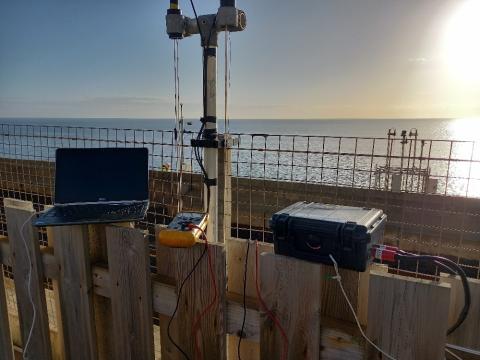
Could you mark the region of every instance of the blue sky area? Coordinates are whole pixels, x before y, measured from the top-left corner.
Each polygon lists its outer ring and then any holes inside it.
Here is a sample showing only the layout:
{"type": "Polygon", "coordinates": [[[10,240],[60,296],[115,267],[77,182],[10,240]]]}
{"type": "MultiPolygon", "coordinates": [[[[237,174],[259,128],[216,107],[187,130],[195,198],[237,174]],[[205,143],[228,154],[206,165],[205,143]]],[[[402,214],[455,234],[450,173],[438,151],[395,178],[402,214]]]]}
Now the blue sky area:
{"type": "MultiPolygon", "coordinates": [[[[232,34],[231,118],[338,118],[401,117],[456,117],[480,115],[480,72],[470,63],[480,54],[478,41],[470,41],[469,36],[478,40],[480,31],[470,17],[480,18],[480,1],[438,0],[307,0],[297,1],[275,0],[238,0],[236,4],[247,12],[247,31],[232,34]]],[[[171,118],[173,114],[173,45],[165,33],[164,16],[169,3],[164,0],[1,0],[0,5],[0,117],[134,117],[171,118]]],[[[198,38],[187,38],[180,43],[181,94],[186,117],[198,117],[201,112],[201,51],[198,38]]],[[[219,55],[219,117],[223,108],[223,36],[221,36],[219,55]]],[[[196,1],[199,13],[215,12],[219,1],[196,1]]],[[[179,0],[184,13],[191,16],[192,12],[188,2],[179,0]]]]}

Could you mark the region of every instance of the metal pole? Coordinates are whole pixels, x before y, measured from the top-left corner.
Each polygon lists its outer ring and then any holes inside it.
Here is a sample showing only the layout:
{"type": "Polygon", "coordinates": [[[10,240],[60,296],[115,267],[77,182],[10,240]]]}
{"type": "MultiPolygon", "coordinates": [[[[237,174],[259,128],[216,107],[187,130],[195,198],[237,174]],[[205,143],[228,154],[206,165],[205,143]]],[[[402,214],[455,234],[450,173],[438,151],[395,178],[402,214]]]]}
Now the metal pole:
{"type": "Polygon", "coordinates": [[[204,114],[202,120],[204,125],[201,139],[192,139],[192,145],[203,149],[203,167],[205,168],[206,176],[204,189],[205,209],[208,209],[209,219],[207,234],[210,242],[218,242],[218,216],[219,212],[218,203],[218,149],[229,145],[227,139],[217,134],[216,99],[217,73],[217,61],[218,33],[222,31],[236,32],[245,30],[246,20],[245,12],[236,8],[236,0],[220,0],[220,7],[216,14],[203,15],[193,18],[183,16],[178,4],[178,0],[170,0],[170,7],[167,12],[166,21],[167,33],[171,39],[181,39],[196,34],[200,34],[203,53],[203,64],[204,74],[203,78],[204,100],[204,114]]]}
{"type": "Polygon", "coordinates": [[[223,7],[236,7],[236,0],[220,0],[220,6],[223,7]]]}
{"type": "MultiPolygon", "coordinates": [[[[205,128],[203,135],[203,139],[210,139],[217,138],[216,105],[217,66],[217,59],[216,57],[217,49],[216,45],[207,47],[204,51],[205,72],[205,89],[206,95],[204,112],[206,117],[205,128]]],[[[210,182],[210,195],[209,204],[206,203],[209,197],[205,196],[205,208],[209,210],[209,224],[207,230],[207,235],[210,241],[217,242],[218,226],[218,208],[217,206],[218,192],[217,182],[210,182]]],[[[218,180],[218,148],[210,148],[206,147],[204,150],[204,163],[208,178],[218,180]]],[[[204,193],[207,194],[207,186],[204,186],[204,193]]]]}

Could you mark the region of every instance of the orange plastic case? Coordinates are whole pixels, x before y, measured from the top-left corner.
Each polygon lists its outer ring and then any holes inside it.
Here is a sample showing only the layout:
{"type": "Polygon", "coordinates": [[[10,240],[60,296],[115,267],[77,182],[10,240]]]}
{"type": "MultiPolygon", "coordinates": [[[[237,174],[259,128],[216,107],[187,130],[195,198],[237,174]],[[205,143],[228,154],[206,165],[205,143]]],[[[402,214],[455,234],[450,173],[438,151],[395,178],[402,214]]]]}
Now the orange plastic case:
{"type": "Polygon", "coordinates": [[[188,225],[193,224],[205,231],[207,224],[208,215],[204,213],[188,212],[177,214],[167,228],[159,232],[157,239],[158,243],[165,246],[179,248],[183,248],[192,247],[199,239],[202,233],[200,229],[196,228],[192,228],[188,225]]]}

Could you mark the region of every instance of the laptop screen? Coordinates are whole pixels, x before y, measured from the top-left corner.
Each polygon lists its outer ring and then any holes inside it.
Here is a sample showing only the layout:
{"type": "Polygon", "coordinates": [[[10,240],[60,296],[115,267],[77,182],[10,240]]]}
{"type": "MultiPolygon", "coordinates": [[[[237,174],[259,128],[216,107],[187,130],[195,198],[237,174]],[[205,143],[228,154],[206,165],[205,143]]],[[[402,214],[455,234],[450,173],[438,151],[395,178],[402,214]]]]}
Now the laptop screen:
{"type": "Polygon", "coordinates": [[[55,203],[59,204],[85,202],[148,200],[148,150],[144,148],[97,148],[93,149],[57,149],[56,156],[55,197],[55,203]]]}

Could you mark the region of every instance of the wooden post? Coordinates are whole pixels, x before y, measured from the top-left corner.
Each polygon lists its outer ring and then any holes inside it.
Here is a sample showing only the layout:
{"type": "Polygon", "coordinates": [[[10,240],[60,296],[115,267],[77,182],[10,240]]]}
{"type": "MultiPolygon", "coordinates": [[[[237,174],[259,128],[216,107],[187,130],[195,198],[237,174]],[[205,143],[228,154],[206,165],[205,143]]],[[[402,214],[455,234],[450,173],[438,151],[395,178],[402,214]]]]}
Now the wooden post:
{"type": "MultiPolygon", "coordinates": [[[[163,281],[173,285],[177,285],[175,266],[175,262],[174,249],[161,245],[156,242],[156,257],[157,273],[163,281]]],[[[182,355],[175,347],[169,339],[167,330],[170,320],[170,316],[159,314],[160,335],[161,347],[161,360],[178,360],[182,359],[182,355]]],[[[171,335],[174,339],[178,339],[178,334],[177,319],[173,319],[170,328],[171,335]]],[[[166,227],[162,225],[157,225],[155,229],[156,233],[156,239],[158,239],[158,233],[166,227]]]]}
{"type": "MultiPolygon", "coordinates": [[[[209,244],[213,265],[213,271],[216,277],[217,299],[216,305],[202,317],[200,328],[196,334],[203,359],[213,359],[222,360],[226,359],[226,300],[225,295],[226,291],[226,265],[224,248],[223,244],[209,244]]],[[[206,308],[213,300],[214,289],[209,271],[207,253],[206,253],[197,267],[183,287],[177,315],[178,337],[176,341],[191,359],[196,358],[194,348],[194,337],[192,327],[200,312],[206,308]]],[[[172,249],[175,257],[175,267],[177,283],[177,295],[180,287],[180,282],[184,280],[191,271],[194,265],[203,253],[205,245],[200,243],[190,248],[184,248],[172,249]]]]}
{"type": "Polygon", "coordinates": [[[217,237],[218,241],[223,243],[230,238],[231,234],[232,201],[231,174],[231,148],[223,148],[218,150],[218,232],[217,237]]]}
{"type": "MultiPolygon", "coordinates": [[[[287,359],[319,359],[321,348],[320,324],[321,302],[321,279],[322,269],[321,265],[275,254],[262,254],[260,259],[261,293],[267,307],[276,317],[287,334],[289,347],[287,359]]],[[[261,332],[260,343],[261,359],[281,359],[284,346],[284,340],[273,322],[261,308],[261,332]]]]}
{"type": "MultiPolygon", "coordinates": [[[[362,359],[363,350],[358,343],[358,335],[353,325],[343,322],[339,322],[332,319],[322,319],[322,345],[321,359],[341,359],[358,360],[362,359]]],[[[152,278],[153,310],[168,319],[173,313],[177,301],[176,290],[164,276],[156,275],[152,278]]],[[[226,330],[228,334],[233,335],[238,334],[241,328],[243,319],[243,307],[239,292],[227,294],[226,316],[227,320],[226,330]]],[[[92,272],[94,285],[93,289],[96,295],[109,300],[112,295],[112,283],[108,267],[97,264],[92,266],[92,272]]],[[[254,304],[255,299],[247,298],[247,314],[245,328],[246,339],[254,341],[259,345],[260,333],[260,315],[254,304]]],[[[58,261],[51,251],[42,251],[41,254],[45,277],[56,279],[60,276],[58,261]]],[[[0,240],[0,262],[8,266],[12,265],[9,242],[0,240]]],[[[253,268],[249,266],[247,275],[248,279],[247,294],[255,284],[250,278],[253,274],[253,268]]],[[[230,273],[238,278],[233,280],[241,286],[242,280],[240,265],[238,271],[230,273]]],[[[272,251],[272,244],[261,243],[262,248],[272,251]]],[[[242,359],[252,359],[247,352],[242,351],[242,359]]],[[[241,259],[236,259],[230,264],[234,269],[236,260],[242,263],[241,259]]],[[[11,283],[10,287],[13,289],[13,280],[5,279],[7,283],[11,283]]],[[[15,344],[21,344],[20,339],[14,339],[15,344]]],[[[113,331],[107,335],[113,340],[113,331]]],[[[111,351],[109,358],[114,357],[114,350],[111,351]]],[[[174,333],[173,335],[175,340],[179,339],[174,333]]],[[[177,249],[169,249],[174,253],[177,249]]],[[[236,240],[240,243],[245,243],[241,240],[236,240]]],[[[20,330],[13,329],[19,334],[20,330]]],[[[235,355],[228,359],[235,359],[235,355]]],[[[172,264],[177,263],[172,260],[172,264]]],[[[173,269],[177,266],[172,265],[173,269]]]]}
{"type": "MultiPolygon", "coordinates": [[[[227,284],[228,292],[234,296],[238,301],[243,302],[244,272],[248,240],[231,238],[226,241],[227,263],[227,284]]],[[[246,301],[256,303],[257,296],[255,286],[255,252],[256,250],[254,241],[250,241],[248,257],[246,296],[246,301]]],[[[254,341],[247,339],[243,339],[241,343],[241,347],[240,351],[242,359],[256,360],[260,358],[260,349],[258,341],[254,341]]],[[[229,335],[227,337],[228,359],[237,359],[238,342],[239,336],[229,335]]],[[[259,243],[259,252],[273,252],[273,248],[272,244],[264,243],[259,243]]],[[[253,315],[251,312],[247,311],[246,323],[248,323],[253,315]]],[[[243,320],[243,311],[240,315],[243,320]]]]}
{"type": "MultiPolygon", "coordinates": [[[[443,359],[446,340],[446,333],[448,325],[448,317],[450,297],[450,285],[395,275],[376,272],[371,272],[369,290],[368,325],[367,334],[371,340],[386,352],[398,360],[427,359],[443,359]]],[[[367,359],[380,359],[378,351],[367,345],[367,359]]]]}
{"type": "Polygon", "coordinates": [[[9,324],[8,312],[5,293],[4,280],[3,267],[0,263],[0,359],[5,360],[13,360],[13,350],[9,324]]]}
{"type": "MultiPolygon", "coordinates": [[[[332,318],[351,322],[355,321],[353,316],[336,281],[331,278],[336,275],[333,266],[322,265],[324,271],[324,275],[322,281],[322,316],[327,316],[332,318]]],[[[342,282],[346,292],[355,310],[358,312],[359,306],[359,286],[360,276],[358,272],[346,269],[338,269],[342,278],[342,282]]]]}
{"type": "Polygon", "coordinates": [[[111,290],[111,299],[114,331],[113,336],[115,359],[128,359],[149,360],[154,358],[154,353],[151,284],[148,243],[146,238],[140,230],[111,226],[107,226],[106,232],[111,290]]]}
{"type": "MultiPolygon", "coordinates": [[[[55,307],[55,314],[57,330],[56,341],[52,341],[52,348],[53,356],[55,359],[56,356],[61,359],[65,359],[65,345],[62,314],[61,303],[59,289],[58,278],[51,278],[52,285],[53,291],[53,299],[55,307]]],[[[53,231],[54,227],[47,227],[46,229],[48,245],[48,251],[54,251],[54,238],[53,231]]],[[[54,205],[46,205],[43,210],[47,210],[54,205]]],[[[47,271],[44,266],[44,273],[47,278],[48,276],[47,271]]]]}
{"type": "Polygon", "coordinates": [[[49,326],[45,295],[43,270],[37,233],[32,226],[32,222],[34,211],[31,203],[12,199],[4,199],[5,210],[10,244],[13,255],[13,270],[22,338],[23,346],[29,338],[30,331],[33,326],[30,340],[26,354],[27,358],[44,359],[52,359],[52,353],[49,332],[49,326]],[[27,286],[30,273],[30,290],[27,286]],[[35,324],[33,322],[35,313],[35,324]]]}
{"type": "MultiPolygon", "coordinates": [[[[480,351],[480,339],[479,335],[480,331],[480,280],[469,278],[469,282],[472,302],[471,303],[469,313],[463,324],[454,332],[448,337],[448,342],[458,346],[480,351]]],[[[453,324],[455,322],[463,307],[464,299],[463,287],[459,277],[450,276],[442,274],[442,281],[451,284],[451,297],[449,317],[449,324],[453,324]]]]}
{"type": "Polygon", "coordinates": [[[97,359],[97,351],[93,303],[93,288],[91,270],[88,256],[89,252],[88,245],[88,226],[61,226],[52,228],[55,255],[58,260],[59,276],[58,284],[61,310],[61,317],[63,332],[65,355],[66,359],[97,359]]]}
{"type": "MultiPolygon", "coordinates": [[[[111,359],[113,351],[113,325],[111,299],[94,294],[94,306],[95,328],[97,339],[98,358],[101,360],[107,360],[111,359]]],[[[105,230],[107,225],[105,224],[93,224],[88,225],[89,239],[89,254],[91,265],[97,264],[106,267],[108,266],[108,260],[106,234],[105,230]]],[[[130,228],[133,228],[133,223],[128,222],[124,223],[118,223],[115,225],[130,228]]]]}
{"type": "MultiPolygon", "coordinates": [[[[358,293],[358,305],[357,314],[360,322],[362,326],[367,326],[368,312],[368,300],[370,277],[370,272],[375,271],[384,273],[388,273],[388,266],[384,264],[373,263],[368,266],[366,271],[359,274],[358,293]]],[[[343,284],[343,278],[342,281],[343,284]]]]}
{"type": "MultiPolygon", "coordinates": [[[[110,298],[108,298],[94,294],[93,300],[94,305],[95,330],[97,337],[97,342],[98,358],[101,360],[106,360],[110,359],[113,351],[112,340],[113,329],[112,320],[112,311],[110,298]]],[[[100,264],[106,267],[108,263],[107,252],[107,248],[105,234],[105,225],[101,224],[97,225],[88,225],[89,237],[89,255],[91,264],[100,264]]]]}

